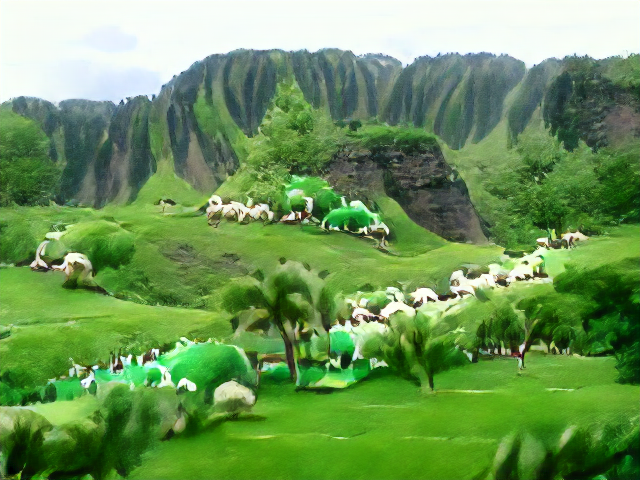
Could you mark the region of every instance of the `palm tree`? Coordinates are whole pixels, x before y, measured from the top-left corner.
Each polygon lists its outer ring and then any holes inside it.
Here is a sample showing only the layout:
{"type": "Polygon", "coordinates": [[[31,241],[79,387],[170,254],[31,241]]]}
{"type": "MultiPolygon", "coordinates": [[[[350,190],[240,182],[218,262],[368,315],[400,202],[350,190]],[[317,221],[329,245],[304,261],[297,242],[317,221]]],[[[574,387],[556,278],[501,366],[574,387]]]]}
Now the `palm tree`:
{"type": "Polygon", "coordinates": [[[235,331],[267,331],[272,325],[278,330],[284,343],[286,359],[292,381],[297,381],[297,360],[300,356],[300,341],[307,341],[315,334],[319,336],[324,334],[328,335],[334,303],[333,298],[326,287],[324,280],[326,272],[315,273],[308,265],[283,259],[274,272],[265,279],[260,272],[255,278],[244,278],[228,286],[223,293],[223,308],[233,315],[232,324],[235,331]]]}

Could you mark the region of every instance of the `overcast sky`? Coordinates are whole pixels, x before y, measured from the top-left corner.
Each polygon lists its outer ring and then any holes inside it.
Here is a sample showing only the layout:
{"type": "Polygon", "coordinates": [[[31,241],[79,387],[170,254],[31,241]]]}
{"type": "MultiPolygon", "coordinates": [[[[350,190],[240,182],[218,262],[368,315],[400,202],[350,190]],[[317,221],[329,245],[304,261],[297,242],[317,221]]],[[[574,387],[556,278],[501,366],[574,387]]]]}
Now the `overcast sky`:
{"type": "Polygon", "coordinates": [[[246,1],[136,0],[120,1],[0,0],[0,102],[19,95],[37,96],[56,102],[70,97],[118,101],[127,96],[157,93],[162,85],[196,61],[214,53],[225,53],[239,48],[296,50],[335,47],[352,51],[356,54],[383,53],[396,57],[406,65],[419,56],[453,52],[465,53],[486,51],[498,54],[505,53],[522,60],[530,67],[548,57],[561,57],[575,53],[600,58],[640,51],[640,2],[636,0],[507,0],[387,1],[357,0],[337,2],[317,0],[281,1],[246,1]]]}

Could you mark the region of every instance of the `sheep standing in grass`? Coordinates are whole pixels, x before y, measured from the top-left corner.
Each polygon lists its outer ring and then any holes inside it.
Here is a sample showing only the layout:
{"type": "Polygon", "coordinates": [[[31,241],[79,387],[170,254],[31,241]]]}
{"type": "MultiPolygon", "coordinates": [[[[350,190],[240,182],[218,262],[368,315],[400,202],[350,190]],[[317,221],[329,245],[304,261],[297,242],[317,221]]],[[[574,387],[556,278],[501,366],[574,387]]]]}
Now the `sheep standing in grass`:
{"type": "Polygon", "coordinates": [[[256,396],[252,390],[232,380],[222,384],[214,391],[214,404],[217,411],[231,414],[231,418],[237,418],[240,412],[249,412],[256,403],[256,396]]]}
{"type": "Polygon", "coordinates": [[[82,285],[87,284],[91,284],[93,281],[93,267],[90,261],[86,255],[79,253],[73,252],[65,255],[63,264],[59,265],[53,265],[50,267],[54,270],[63,271],[66,275],[65,283],[73,284],[78,283],[82,285]]]}

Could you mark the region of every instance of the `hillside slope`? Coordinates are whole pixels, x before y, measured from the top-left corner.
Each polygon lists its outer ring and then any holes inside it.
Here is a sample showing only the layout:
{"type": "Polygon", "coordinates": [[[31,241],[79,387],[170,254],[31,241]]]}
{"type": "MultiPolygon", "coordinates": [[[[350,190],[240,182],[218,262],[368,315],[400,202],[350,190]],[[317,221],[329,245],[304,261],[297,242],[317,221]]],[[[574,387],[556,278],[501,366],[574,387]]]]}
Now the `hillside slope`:
{"type": "MultiPolygon", "coordinates": [[[[112,201],[119,204],[134,202],[142,188],[154,174],[162,177],[154,180],[153,196],[183,192],[192,203],[216,190],[247,159],[249,138],[256,135],[280,81],[294,79],[312,107],[326,111],[335,122],[356,120],[415,125],[439,136],[447,152],[474,150],[456,157],[456,166],[470,187],[472,201],[486,220],[486,207],[476,203],[488,194],[473,186],[483,184],[469,174],[483,176],[493,168],[475,172],[475,165],[491,165],[497,157],[514,156],[509,149],[518,142],[518,136],[533,122],[537,126],[542,115],[545,126],[572,150],[582,140],[595,149],[632,143],[640,133],[640,105],[637,94],[640,83],[640,63],[638,55],[597,61],[586,57],[568,57],[562,60],[549,59],[527,71],[521,60],[486,53],[463,55],[454,54],[420,58],[404,68],[398,60],[377,53],[356,57],[352,52],[326,48],[317,52],[272,50],[266,51],[242,50],[206,57],[169,81],[152,100],[140,95],[119,104],[70,99],[56,106],[44,100],[20,97],[1,106],[36,122],[50,140],[49,157],[64,167],[58,200],[100,207],[112,201]],[[496,148],[472,148],[478,143],[495,144],[496,148]]],[[[414,211],[412,219],[422,214],[414,211]]]]}

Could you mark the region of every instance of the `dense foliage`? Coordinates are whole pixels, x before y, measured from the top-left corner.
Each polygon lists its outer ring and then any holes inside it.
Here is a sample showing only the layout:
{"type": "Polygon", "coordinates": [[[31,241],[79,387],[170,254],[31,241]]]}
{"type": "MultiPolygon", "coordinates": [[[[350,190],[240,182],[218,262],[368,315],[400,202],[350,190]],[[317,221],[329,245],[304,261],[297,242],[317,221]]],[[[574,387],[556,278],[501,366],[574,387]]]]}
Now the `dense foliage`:
{"type": "Polygon", "coordinates": [[[640,266],[637,260],[631,258],[590,270],[571,267],[556,279],[555,284],[556,290],[563,293],[571,293],[582,298],[581,304],[585,306],[582,318],[582,326],[584,331],[580,333],[576,343],[581,352],[595,354],[614,353],[618,361],[619,381],[623,383],[640,383],[640,287],[638,283],[640,276],[640,266]]]}
{"type": "Polygon", "coordinates": [[[625,221],[637,221],[640,216],[640,167],[637,160],[640,151],[637,146],[630,146],[624,150],[604,149],[594,153],[584,145],[570,153],[561,148],[559,141],[543,132],[526,132],[519,137],[517,149],[521,162],[519,167],[506,171],[488,181],[490,193],[503,200],[504,209],[496,213],[498,220],[492,229],[493,236],[498,243],[507,247],[532,245],[536,237],[545,236],[552,229],[559,233],[571,229],[581,229],[586,232],[597,233],[606,227],[625,221]]]}
{"type": "Polygon", "coordinates": [[[2,109],[0,113],[0,205],[5,206],[15,203],[21,205],[48,205],[58,192],[58,184],[60,177],[60,170],[57,165],[48,158],[49,141],[45,134],[34,121],[22,117],[8,110],[2,109]]]}
{"type": "Polygon", "coordinates": [[[400,151],[408,155],[427,153],[439,149],[435,136],[422,129],[410,127],[392,127],[374,124],[372,125],[367,125],[352,133],[349,136],[355,140],[355,144],[371,151],[374,156],[379,153],[389,151],[400,151]]]}
{"type": "Polygon", "coordinates": [[[343,134],[333,123],[326,111],[313,109],[305,100],[300,88],[294,83],[283,82],[278,85],[275,96],[259,128],[259,134],[250,140],[250,150],[246,167],[255,181],[249,195],[260,200],[276,200],[282,197],[282,188],[290,174],[317,174],[324,168],[343,143],[343,134]]]}

